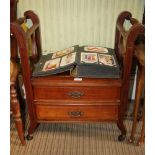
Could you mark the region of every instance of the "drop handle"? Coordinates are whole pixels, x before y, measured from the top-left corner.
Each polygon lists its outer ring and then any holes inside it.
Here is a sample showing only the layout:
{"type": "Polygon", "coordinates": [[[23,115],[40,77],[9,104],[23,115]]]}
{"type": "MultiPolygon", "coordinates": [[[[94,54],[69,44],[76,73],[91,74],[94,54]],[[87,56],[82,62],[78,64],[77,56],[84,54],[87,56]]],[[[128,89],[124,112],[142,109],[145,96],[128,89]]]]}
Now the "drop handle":
{"type": "Polygon", "coordinates": [[[79,98],[85,94],[82,92],[74,91],[76,92],[70,92],[67,94],[73,98],[79,98]]]}
{"type": "Polygon", "coordinates": [[[81,111],[71,111],[67,113],[69,114],[68,115],[72,117],[80,117],[85,113],[81,111]]]}

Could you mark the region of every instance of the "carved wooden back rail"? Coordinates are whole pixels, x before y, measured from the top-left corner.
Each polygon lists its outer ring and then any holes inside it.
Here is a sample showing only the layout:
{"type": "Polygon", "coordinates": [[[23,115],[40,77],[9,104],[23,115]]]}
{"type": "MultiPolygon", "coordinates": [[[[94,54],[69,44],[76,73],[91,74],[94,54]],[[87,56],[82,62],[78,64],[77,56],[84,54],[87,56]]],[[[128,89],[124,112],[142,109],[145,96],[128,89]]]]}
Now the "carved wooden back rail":
{"type": "MultiPolygon", "coordinates": [[[[41,78],[32,78],[31,73],[32,71],[30,66],[30,62],[36,63],[39,59],[41,55],[41,43],[40,26],[39,19],[36,14],[31,11],[27,11],[24,13],[24,17],[13,23],[11,23],[11,32],[17,40],[20,55],[22,70],[24,85],[25,85],[26,95],[28,105],[28,109],[30,117],[30,121],[32,122],[28,131],[29,135],[33,133],[39,121],[39,117],[37,121],[36,114],[37,109],[35,109],[34,102],[34,92],[33,88],[36,87],[37,90],[37,83],[35,85],[35,80],[42,84],[42,86],[50,91],[54,88],[52,83],[49,87],[47,81],[54,83],[52,80],[62,84],[62,88],[66,86],[66,90],[70,85],[74,91],[74,84],[73,80],[65,78],[60,80],[60,77],[52,77],[53,79],[47,77],[41,78]],[[27,19],[32,19],[33,26],[26,32],[19,26],[27,19]],[[32,51],[32,55],[30,58],[28,54],[29,52],[29,48],[28,39],[31,38],[32,46],[33,50],[32,51]],[[66,80],[66,85],[61,82],[66,80]],[[67,82],[71,82],[71,84],[69,83],[67,88],[67,82]]],[[[116,82],[121,84],[121,88],[117,86],[117,89],[120,89],[120,96],[119,100],[120,104],[119,106],[116,102],[114,108],[117,107],[118,109],[118,118],[114,118],[123,135],[125,135],[126,131],[122,123],[125,112],[127,105],[128,98],[129,82],[129,76],[132,63],[132,59],[135,47],[134,43],[136,39],[139,34],[144,34],[144,26],[140,24],[137,20],[133,18],[130,12],[125,11],[120,14],[117,19],[116,26],[115,43],[115,47],[116,55],[119,61],[121,69],[121,77],[118,79],[108,79],[98,80],[95,82],[99,85],[105,83],[105,85],[109,85],[110,90],[112,88],[109,84],[113,84],[116,82]],[[126,32],[123,26],[125,20],[130,20],[132,27],[126,32]]],[[[90,83],[89,87],[93,81],[94,85],[94,79],[85,79],[82,84],[90,83]]],[[[47,99],[52,109],[53,104],[58,101],[51,102],[47,99]]],[[[80,101],[83,105],[87,102],[84,101],[80,101]]],[[[116,90],[116,86],[112,85],[114,89],[112,91],[116,90]]],[[[79,87],[83,85],[78,83],[79,87]]],[[[103,85],[103,88],[106,92],[106,87],[105,89],[103,85]]],[[[49,110],[44,108],[44,111],[49,110]]],[[[98,89],[97,84],[96,87],[94,88],[98,89]]],[[[74,104],[72,108],[76,107],[74,104]]],[[[93,99],[92,103],[95,101],[93,99]]],[[[106,109],[104,105],[102,106],[106,109]]],[[[111,109],[112,110],[111,106],[109,106],[111,109]]],[[[124,138],[122,137],[120,140],[124,138]]],[[[77,82],[76,85],[77,88],[77,82]]],[[[41,106],[44,107],[44,105],[41,106]]],[[[83,88],[78,88],[81,89],[83,88]]]]}
{"type": "Polygon", "coordinates": [[[138,36],[142,34],[144,34],[145,29],[143,28],[145,27],[134,18],[132,18],[132,14],[130,12],[126,11],[124,11],[118,16],[116,24],[115,42],[115,48],[116,54],[119,60],[122,61],[121,67],[124,69],[122,73],[123,78],[127,76],[125,75],[129,73],[127,72],[130,72],[132,61],[133,54],[135,49],[135,42],[138,36]],[[125,21],[125,20],[129,20],[132,25],[130,29],[127,32],[125,29],[123,25],[125,21]]]}
{"type": "MultiPolygon", "coordinates": [[[[30,63],[32,62],[32,67],[34,62],[35,64],[39,59],[40,58],[42,49],[41,44],[40,26],[39,19],[37,15],[31,11],[26,11],[23,18],[19,18],[16,22],[12,22],[10,26],[10,30],[12,34],[13,34],[17,41],[21,61],[21,65],[23,78],[24,86],[25,86],[27,102],[30,103],[33,101],[33,95],[31,81],[31,72],[32,72],[30,63]],[[25,22],[26,19],[31,19],[33,24],[33,26],[26,32],[24,32],[23,27],[22,29],[21,24],[25,22]],[[29,51],[29,47],[28,40],[30,37],[32,40],[32,48],[33,46],[32,52],[32,56],[30,56],[28,55],[29,51]]],[[[28,109],[30,114],[31,112],[32,116],[30,119],[34,120],[35,119],[33,114],[34,112],[33,106],[30,106],[33,104],[28,104],[28,109]]]]}
{"type": "MultiPolygon", "coordinates": [[[[130,12],[126,11],[120,13],[117,19],[116,23],[115,42],[115,49],[116,55],[119,61],[122,73],[121,73],[123,85],[122,89],[124,89],[121,91],[125,93],[122,93],[124,101],[126,103],[128,102],[129,81],[130,76],[129,76],[131,69],[133,57],[134,52],[136,47],[135,42],[140,35],[144,35],[145,31],[144,25],[142,25],[139,21],[134,18],[132,18],[132,14],[130,12]],[[128,31],[126,31],[123,24],[124,24],[125,20],[129,20],[132,26],[130,27],[128,31]]],[[[127,106],[126,105],[124,110],[126,111],[127,106]]]]}

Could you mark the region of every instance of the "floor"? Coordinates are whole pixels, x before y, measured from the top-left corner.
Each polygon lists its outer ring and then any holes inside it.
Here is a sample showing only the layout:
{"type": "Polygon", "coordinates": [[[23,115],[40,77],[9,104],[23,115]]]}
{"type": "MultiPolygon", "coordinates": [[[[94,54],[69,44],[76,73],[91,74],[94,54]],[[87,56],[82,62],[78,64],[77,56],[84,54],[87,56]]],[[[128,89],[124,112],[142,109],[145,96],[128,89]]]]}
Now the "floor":
{"type": "MultiPolygon", "coordinates": [[[[10,153],[12,155],[145,155],[145,150],[144,145],[141,146],[137,146],[133,144],[129,144],[127,141],[131,131],[132,121],[131,119],[127,119],[125,122],[128,132],[126,141],[120,142],[116,139],[120,133],[115,123],[95,123],[73,124],[60,124],[62,123],[56,124],[57,123],[49,124],[40,124],[35,133],[33,140],[27,142],[26,146],[21,146],[14,123],[11,118],[11,127],[10,138],[11,136],[10,153]]],[[[139,123],[136,135],[136,140],[139,135],[141,127],[141,121],[139,123]]],[[[27,117],[26,125],[26,129],[28,128],[29,121],[27,117]]]]}

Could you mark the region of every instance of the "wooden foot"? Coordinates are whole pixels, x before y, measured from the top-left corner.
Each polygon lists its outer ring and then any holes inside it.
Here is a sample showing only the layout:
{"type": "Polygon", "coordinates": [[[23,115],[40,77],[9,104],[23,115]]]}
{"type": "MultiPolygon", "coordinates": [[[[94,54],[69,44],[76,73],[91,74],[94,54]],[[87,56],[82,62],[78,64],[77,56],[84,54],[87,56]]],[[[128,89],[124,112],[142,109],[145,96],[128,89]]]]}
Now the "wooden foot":
{"type": "Polygon", "coordinates": [[[128,140],[129,143],[134,143],[134,138],[131,138],[131,136],[128,140]]]}
{"type": "Polygon", "coordinates": [[[29,135],[29,133],[26,137],[27,140],[32,140],[33,139],[33,135],[29,135]]]}
{"type": "Polygon", "coordinates": [[[39,125],[40,124],[33,121],[31,121],[30,124],[30,126],[28,130],[28,135],[26,136],[27,140],[29,140],[33,139],[33,136],[32,136],[34,132],[39,125]]]}
{"type": "Polygon", "coordinates": [[[123,121],[119,121],[118,120],[117,125],[121,132],[121,135],[118,136],[118,140],[120,141],[124,141],[126,137],[126,131],[125,127],[123,123],[123,121]]]}
{"type": "Polygon", "coordinates": [[[144,141],[138,141],[137,144],[137,146],[140,146],[144,144],[144,141]]]}
{"type": "Polygon", "coordinates": [[[36,123],[31,121],[30,126],[28,130],[28,135],[26,137],[27,140],[32,140],[33,138],[33,134],[36,129],[39,125],[39,123],[36,123]]]}
{"type": "Polygon", "coordinates": [[[125,140],[126,136],[127,135],[122,135],[122,134],[118,136],[118,139],[120,142],[125,140]]]}

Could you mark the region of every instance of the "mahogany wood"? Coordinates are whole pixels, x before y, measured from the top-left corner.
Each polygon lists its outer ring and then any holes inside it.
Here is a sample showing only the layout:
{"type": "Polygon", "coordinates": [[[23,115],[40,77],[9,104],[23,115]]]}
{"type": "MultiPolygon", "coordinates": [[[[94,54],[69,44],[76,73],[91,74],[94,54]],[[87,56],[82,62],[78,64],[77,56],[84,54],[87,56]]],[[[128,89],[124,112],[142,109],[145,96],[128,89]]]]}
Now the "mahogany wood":
{"type": "Polygon", "coordinates": [[[37,87],[39,86],[34,87],[34,98],[35,100],[44,99],[53,100],[57,100],[62,98],[64,100],[74,100],[87,101],[91,100],[95,101],[98,100],[104,101],[102,100],[113,100],[111,101],[119,100],[120,98],[120,87],[116,88],[118,87],[87,87],[89,86],[85,87],[66,87],[62,85],[61,87],[47,87],[49,86],[43,87],[37,87]]]}
{"type": "Polygon", "coordinates": [[[42,105],[36,105],[36,110],[37,120],[38,118],[39,122],[48,121],[72,121],[70,122],[77,121],[110,121],[115,120],[117,119],[118,111],[118,106],[114,105],[108,106],[110,105],[101,106],[103,105],[93,105],[89,106],[83,105],[84,106],[78,105],[61,105],[59,106],[55,104],[56,105],[44,105],[40,104],[42,105]]]}
{"type": "Polygon", "coordinates": [[[32,20],[33,24],[32,28],[25,33],[17,22],[11,23],[11,31],[15,36],[17,40],[19,48],[24,83],[26,92],[26,96],[28,105],[28,110],[30,118],[30,126],[28,132],[28,139],[32,139],[32,135],[36,128],[40,122],[57,122],[61,121],[66,122],[99,121],[113,121],[117,123],[118,127],[121,131],[121,135],[119,137],[119,141],[124,140],[126,134],[126,130],[123,122],[127,103],[128,99],[129,81],[129,75],[131,67],[132,61],[133,52],[135,47],[134,42],[138,34],[144,33],[144,28],[141,24],[136,22],[131,22],[135,24],[126,32],[123,28],[123,24],[126,19],[133,21],[131,17],[131,13],[127,12],[121,13],[118,17],[116,25],[116,31],[115,46],[116,54],[119,59],[119,63],[121,68],[121,73],[120,78],[116,79],[111,78],[109,79],[82,78],[82,81],[74,81],[74,78],[66,74],[54,75],[49,76],[45,77],[32,77],[32,71],[30,65],[30,60],[28,54],[28,40],[34,33],[34,39],[36,39],[32,41],[37,50],[35,51],[32,59],[35,64],[41,55],[41,43],[40,26],[39,19],[35,13],[31,11],[24,12],[25,19],[29,18],[32,20]],[[118,48],[121,43],[120,39],[123,38],[123,45],[125,50],[123,55],[121,49],[118,48]]]}
{"type": "MultiPolygon", "coordinates": [[[[18,0],[10,0],[10,22],[14,22],[17,18],[17,6],[18,0]]],[[[15,38],[12,34],[10,38],[11,50],[11,58],[17,61],[18,60],[17,49],[17,43],[15,38]]]]}
{"type": "Polygon", "coordinates": [[[11,104],[11,108],[12,114],[14,118],[16,126],[20,140],[23,146],[24,145],[25,145],[24,131],[23,127],[23,123],[21,117],[20,106],[19,101],[17,97],[16,85],[16,81],[18,73],[18,69],[16,64],[14,62],[10,61],[10,92],[11,104]]]}
{"type": "MultiPolygon", "coordinates": [[[[145,46],[143,44],[139,44],[141,45],[137,46],[135,53],[135,55],[138,60],[139,64],[137,76],[137,83],[136,94],[134,106],[134,118],[132,128],[131,134],[129,140],[129,142],[134,142],[134,137],[136,130],[137,124],[138,108],[139,110],[140,101],[142,94],[142,93],[145,88],[145,46]]],[[[145,105],[143,105],[142,120],[142,125],[141,134],[137,144],[139,145],[143,143],[144,143],[145,123],[145,105]]]]}

